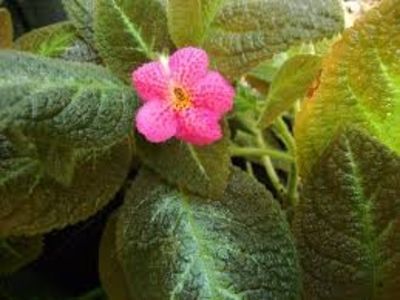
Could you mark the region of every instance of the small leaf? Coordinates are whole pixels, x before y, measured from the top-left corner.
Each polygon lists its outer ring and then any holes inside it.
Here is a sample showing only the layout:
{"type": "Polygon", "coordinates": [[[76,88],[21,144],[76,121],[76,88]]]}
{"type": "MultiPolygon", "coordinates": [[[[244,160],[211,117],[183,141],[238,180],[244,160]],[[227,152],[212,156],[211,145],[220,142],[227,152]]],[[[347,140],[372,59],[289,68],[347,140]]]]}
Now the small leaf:
{"type": "Polygon", "coordinates": [[[318,75],[321,69],[321,58],[313,55],[299,55],[287,60],[275,76],[272,83],[271,89],[268,96],[264,112],[259,122],[259,126],[263,129],[273,123],[275,119],[279,117],[283,113],[291,108],[297,100],[301,99],[305,96],[311,85],[318,75]]]}
{"type": "Polygon", "coordinates": [[[398,187],[400,183],[400,157],[366,133],[353,130],[346,130],[333,140],[311,172],[310,176],[306,178],[301,196],[302,200],[297,210],[294,224],[304,272],[305,299],[333,300],[350,299],[366,299],[383,300],[396,299],[400,292],[400,193],[398,187]]]}
{"type": "Polygon", "coordinates": [[[61,58],[66,60],[84,62],[95,62],[98,60],[97,55],[90,46],[79,37],[75,28],[71,22],[61,22],[34,30],[17,39],[14,46],[15,49],[29,52],[43,56],[57,58],[61,58]]]}
{"type": "Polygon", "coordinates": [[[95,37],[97,48],[101,56],[112,71],[125,81],[129,81],[133,70],[142,63],[154,57],[154,51],[169,50],[171,46],[167,29],[167,24],[165,8],[165,0],[95,0],[95,17],[94,21],[95,37]]]}
{"type": "Polygon", "coordinates": [[[176,45],[180,47],[190,44],[200,46],[207,50],[211,56],[218,70],[231,79],[237,78],[249,71],[260,63],[280,52],[287,50],[289,46],[305,42],[319,40],[325,37],[330,37],[342,30],[344,25],[343,10],[339,1],[335,0],[318,0],[306,1],[302,0],[282,1],[262,0],[258,1],[212,0],[169,0],[168,5],[168,20],[169,30],[176,45]]]}
{"type": "Polygon", "coordinates": [[[162,144],[152,144],[146,141],[139,134],[136,141],[137,151],[144,163],[155,172],[163,177],[170,183],[193,193],[203,196],[217,196],[222,194],[226,186],[231,164],[229,150],[229,133],[226,125],[223,139],[209,146],[198,147],[176,140],[172,140],[162,144]]]}
{"type": "Polygon", "coordinates": [[[116,228],[116,254],[115,261],[121,264],[131,296],[129,299],[143,300],[186,299],[298,299],[300,290],[298,262],[289,227],[278,205],[264,187],[242,171],[233,170],[228,187],[222,197],[213,199],[205,199],[181,192],[165,184],[159,179],[148,172],[141,173],[127,194],[124,204],[119,213],[116,228]]]}
{"type": "Polygon", "coordinates": [[[298,159],[301,175],[306,176],[337,132],[338,128],[349,125],[358,127],[366,130],[396,152],[400,154],[400,131],[398,127],[400,123],[400,41],[399,35],[400,19],[400,0],[384,0],[378,8],[371,10],[350,29],[345,32],[342,39],[334,45],[332,51],[323,61],[319,87],[310,99],[304,102],[301,112],[296,119],[295,134],[296,138],[298,159]]]}
{"type": "Polygon", "coordinates": [[[69,18],[77,29],[80,34],[90,45],[94,45],[94,34],[93,23],[95,4],[95,0],[62,0],[63,5],[66,11],[69,18]]]}
{"type": "Polygon", "coordinates": [[[136,97],[132,90],[102,68],[87,64],[78,64],[34,56],[17,52],[0,52],[0,68],[3,75],[0,79],[0,236],[19,235],[35,235],[78,222],[95,213],[109,201],[120,187],[127,174],[131,160],[132,148],[129,136],[132,130],[132,118],[136,104],[136,97]]]}
{"type": "Polygon", "coordinates": [[[0,49],[8,48],[12,48],[13,42],[13,26],[11,16],[9,12],[6,8],[0,8],[0,49]]]}
{"type": "Polygon", "coordinates": [[[43,244],[41,236],[35,236],[33,237],[13,237],[4,239],[0,239],[0,275],[7,275],[17,271],[22,267],[33,261],[37,259],[42,252],[43,244]]]}

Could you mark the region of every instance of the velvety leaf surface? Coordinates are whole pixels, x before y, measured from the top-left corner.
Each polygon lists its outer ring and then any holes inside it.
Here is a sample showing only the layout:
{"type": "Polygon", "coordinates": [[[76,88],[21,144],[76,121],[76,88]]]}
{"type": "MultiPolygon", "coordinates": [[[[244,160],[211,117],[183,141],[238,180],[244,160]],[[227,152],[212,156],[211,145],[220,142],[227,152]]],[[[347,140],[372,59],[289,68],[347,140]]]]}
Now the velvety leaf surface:
{"type": "Polygon", "coordinates": [[[95,0],[61,0],[67,13],[69,19],[72,21],[82,37],[91,45],[95,44],[94,43],[94,37],[93,20],[94,16],[95,0]]]}
{"type": "Polygon", "coordinates": [[[341,133],[329,146],[305,182],[300,204],[297,209],[294,223],[304,274],[305,299],[324,299],[328,300],[356,299],[389,300],[397,299],[400,292],[400,193],[398,188],[400,184],[400,157],[378,141],[359,131],[352,130],[341,133]]]}
{"type": "Polygon", "coordinates": [[[13,36],[13,32],[12,21],[11,16],[9,12],[6,8],[0,8],[0,49],[7,48],[11,48],[12,46],[13,36]]]}
{"type": "Polygon", "coordinates": [[[137,151],[144,164],[166,179],[169,183],[199,195],[204,196],[220,196],[223,192],[226,186],[230,171],[231,163],[229,149],[229,131],[226,126],[224,137],[223,139],[209,146],[194,146],[181,141],[171,140],[162,144],[152,144],[146,141],[143,137],[139,136],[136,141],[137,151]]]}
{"type": "Polygon", "coordinates": [[[95,37],[97,48],[101,56],[110,69],[125,81],[129,81],[133,70],[141,64],[149,59],[147,52],[167,50],[171,48],[167,26],[165,0],[95,0],[95,17],[94,21],[95,37]]]}
{"type": "Polygon", "coordinates": [[[231,79],[239,77],[274,54],[285,50],[291,45],[304,41],[310,41],[332,36],[343,29],[343,12],[340,2],[336,0],[266,0],[254,1],[220,0],[213,1],[209,0],[169,0],[168,5],[168,20],[170,33],[176,45],[180,47],[188,44],[201,46],[209,52],[219,70],[231,79]]]}
{"type": "Polygon", "coordinates": [[[110,200],[123,181],[128,170],[131,156],[131,144],[128,139],[131,129],[132,118],[136,104],[136,97],[132,91],[104,69],[87,64],[77,64],[33,56],[17,52],[0,52],[0,68],[4,76],[0,77],[0,236],[28,234],[33,235],[74,223],[83,219],[94,213],[110,200]]]}
{"type": "Polygon", "coordinates": [[[262,128],[269,126],[273,121],[283,113],[291,108],[297,100],[304,98],[311,85],[316,78],[321,69],[321,58],[313,55],[299,55],[287,60],[275,76],[272,82],[271,88],[269,92],[264,112],[259,122],[259,126],[262,128]]]}
{"type": "Polygon", "coordinates": [[[299,298],[299,273],[296,253],[288,225],[276,202],[263,186],[240,170],[233,170],[229,184],[223,196],[215,199],[205,199],[181,192],[165,184],[161,180],[147,172],[142,173],[128,192],[117,222],[116,235],[117,258],[123,269],[133,299],[186,299],[271,299],[282,300],[299,298]]]}
{"type": "Polygon", "coordinates": [[[96,62],[98,59],[97,55],[89,45],[78,36],[78,32],[71,22],[61,22],[34,30],[24,35],[16,40],[14,46],[15,49],[29,52],[43,56],[57,58],[61,58],[66,60],[82,62],[96,62]]]}
{"type": "Polygon", "coordinates": [[[25,265],[35,260],[41,254],[43,246],[42,237],[40,236],[35,236],[33,237],[15,237],[4,239],[0,239],[0,275],[7,275],[16,271],[25,265]]]}
{"type": "Polygon", "coordinates": [[[295,134],[298,145],[298,160],[302,176],[309,172],[327,146],[339,127],[349,124],[364,128],[396,152],[400,152],[400,50],[400,0],[384,0],[379,7],[370,11],[352,28],[345,32],[342,39],[334,46],[332,51],[324,61],[319,87],[312,97],[306,101],[297,119],[295,134]]]}

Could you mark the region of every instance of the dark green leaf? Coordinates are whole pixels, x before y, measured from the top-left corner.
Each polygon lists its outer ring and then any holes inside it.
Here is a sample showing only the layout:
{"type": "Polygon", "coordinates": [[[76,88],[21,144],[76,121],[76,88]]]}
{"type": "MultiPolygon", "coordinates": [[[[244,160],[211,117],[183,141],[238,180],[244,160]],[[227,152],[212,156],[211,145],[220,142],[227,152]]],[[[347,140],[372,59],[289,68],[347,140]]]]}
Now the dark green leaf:
{"type": "Polygon", "coordinates": [[[41,254],[43,246],[42,237],[40,236],[36,236],[32,237],[15,237],[3,239],[0,239],[0,275],[8,274],[12,273],[16,271],[27,264],[35,260],[41,254]]]}
{"type": "Polygon", "coordinates": [[[321,58],[313,55],[298,55],[286,61],[273,79],[271,89],[268,95],[266,106],[258,125],[262,128],[269,126],[278,117],[283,113],[291,108],[297,100],[302,99],[306,94],[313,81],[317,78],[321,68],[321,58]]]}
{"type": "Polygon", "coordinates": [[[170,183],[193,193],[203,196],[218,196],[222,194],[226,186],[227,180],[229,176],[231,163],[229,149],[229,131],[225,125],[225,133],[223,139],[209,146],[197,147],[174,139],[163,144],[152,144],[148,142],[142,137],[138,135],[137,142],[137,150],[143,162],[150,168],[163,177],[170,183]]]}
{"type": "Polygon", "coordinates": [[[94,24],[96,45],[101,56],[112,71],[125,81],[129,81],[132,72],[137,66],[153,57],[155,51],[167,50],[171,48],[167,26],[165,7],[165,0],[95,0],[95,17],[94,24]]]}
{"type": "Polygon", "coordinates": [[[277,1],[271,0],[249,1],[225,0],[168,0],[168,18],[169,28],[172,38],[178,47],[190,44],[202,46],[210,53],[218,69],[231,79],[236,78],[244,74],[260,63],[280,52],[287,50],[289,46],[306,41],[313,41],[332,36],[343,29],[343,10],[339,0],[307,0],[277,1]]]}
{"type": "Polygon", "coordinates": [[[77,29],[82,37],[91,45],[95,44],[94,43],[94,35],[93,22],[94,14],[95,0],[62,0],[62,2],[70,20],[73,21],[74,25],[77,29]]]}
{"type": "Polygon", "coordinates": [[[294,225],[304,273],[305,299],[334,300],[351,299],[396,300],[400,292],[400,209],[400,157],[386,147],[364,133],[354,130],[347,130],[334,139],[313,169],[312,173],[306,179],[301,196],[301,203],[297,209],[294,225]]]}
{"type": "Polygon", "coordinates": [[[129,191],[117,220],[116,234],[117,260],[122,266],[132,299],[141,300],[188,299],[267,299],[282,300],[299,298],[300,280],[296,253],[288,225],[276,202],[263,186],[242,171],[233,170],[229,184],[223,196],[216,199],[205,199],[181,192],[165,184],[159,179],[149,173],[142,173],[129,191]]]}
{"type": "Polygon", "coordinates": [[[129,167],[131,156],[131,144],[129,138],[136,100],[132,90],[102,68],[87,64],[77,64],[42,58],[16,52],[0,52],[0,68],[3,75],[0,79],[0,236],[28,234],[34,235],[77,222],[94,213],[109,201],[122,184],[129,167]]]}

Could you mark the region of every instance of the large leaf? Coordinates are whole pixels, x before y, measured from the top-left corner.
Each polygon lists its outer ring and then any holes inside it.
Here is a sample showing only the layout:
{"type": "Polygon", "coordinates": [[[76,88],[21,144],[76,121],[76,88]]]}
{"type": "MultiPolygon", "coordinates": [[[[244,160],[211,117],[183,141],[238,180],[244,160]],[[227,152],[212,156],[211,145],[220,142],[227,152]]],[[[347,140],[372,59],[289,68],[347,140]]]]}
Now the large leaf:
{"type": "Polygon", "coordinates": [[[232,79],[245,73],[261,62],[277,53],[285,50],[291,45],[304,41],[318,40],[324,37],[329,37],[342,30],[343,26],[343,12],[340,2],[336,0],[294,0],[290,1],[274,0],[244,1],[234,0],[169,0],[168,5],[168,23],[172,38],[178,47],[189,44],[202,46],[210,53],[219,70],[232,79]]]}
{"type": "Polygon", "coordinates": [[[76,29],[71,22],[61,22],[34,30],[17,39],[13,47],[18,50],[25,51],[48,57],[61,58],[67,60],[85,62],[96,62],[98,59],[97,55],[87,43],[79,37],[76,29]]]}
{"type": "Polygon", "coordinates": [[[165,184],[159,179],[149,173],[142,173],[129,191],[119,214],[116,227],[116,262],[121,264],[132,299],[140,300],[187,299],[298,299],[300,286],[297,258],[289,227],[278,205],[264,187],[240,170],[233,170],[229,184],[223,196],[216,199],[205,199],[181,192],[165,184]]]}
{"type": "Polygon", "coordinates": [[[332,51],[323,63],[323,71],[321,76],[319,88],[310,99],[306,101],[298,118],[295,130],[296,140],[298,144],[298,161],[300,165],[300,171],[303,176],[309,172],[340,127],[349,124],[364,128],[396,152],[400,152],[400,50],[400,0],[384,0],[378,8],[370,11],[352,28],[345,32],[342,39],[334,46],[332,51]]]}
{"type": "Polygon", "coordinates": [[[223,139],[209,146],[205,146],[199,147],[175,140],[169,141],[163,144],[152,144],[146,141],[143,137],[139,136],[136,141],[137,151],[144,163],[150,168],[163,177],[170,183],[196,194],[203,196],[218,196],[222,194],[226,186],[230,171],[231,163],[229,149],[229,131],[225,125],[224,135],[223,139]]]}
{"type": "Polygon", "coordinates": [[[83,38],[91,45],[94,43],[94,33],[93,22],[94,14],[95,0],[62,0],[62,2],[69,18],[74,24],[83,38]]]}
{"type": "Polygon", "coordinates": [[[95,0],[95,15],[94,24],[96,45],[102,57],[110,69],[124,80],[129,81],[132,72],[136,67],[150,58],[152,52],[158,50],[158,51],[167,50],[171,48],[167,26],[165,7],[165,0],[95,0]]]}
{"type": "Polygon", "coordinates": [[[16,271],[25,265],[35,260],[41,254],[43,246],[42,237],[40,236],[36,236],[32,237],[15,237],[4,239],[0,239],[0,275],[8,274],[12,273],[16,271]]]}
{"type": "Polygon", "coordinates": [[[129,168],[131,149],[128,136],[131,131],[131,121],[136,103],[136,98],[132,91],[104,69],[87,64],[77,64],[42,58],[16,52],[0,52],[0,67],[2,74],[0,83],[0,236],[41,233],[79,221],[94,213],[110,200],[122,183],[129,168]]]}
{"type": "Polygon", "coordinates": [[[319,56],[311,55],[298,55],[286,61],[285,63],[274,77],[268,96],[264,111],[259,122],[259,127],[264,128],[273,123],[276,118],[286,111],[290,109],[297,100],[304,98],[312,83],[317,77],[321,67],[321,59],[319,56]]]}
{"type": "Polygon", "coordinates": [[[5,48],[11,48],[12,46],[13,36],[13,32],[12,21],[11,16],[9,12],[6,8],[0,8],[0,49],[5,48]]]}
{"type": "Polygon", "coordinates": [[[329,146],[305,182],[300,205],[297,209],[294,228],[297,236],[302,265],[304,270],[305,299],[333,300],[354,299],[388,300],[396,299],[400,293],[400,190],[400,157],[389,149],[364,133],[349,129],[340,134],[329,146]]]}

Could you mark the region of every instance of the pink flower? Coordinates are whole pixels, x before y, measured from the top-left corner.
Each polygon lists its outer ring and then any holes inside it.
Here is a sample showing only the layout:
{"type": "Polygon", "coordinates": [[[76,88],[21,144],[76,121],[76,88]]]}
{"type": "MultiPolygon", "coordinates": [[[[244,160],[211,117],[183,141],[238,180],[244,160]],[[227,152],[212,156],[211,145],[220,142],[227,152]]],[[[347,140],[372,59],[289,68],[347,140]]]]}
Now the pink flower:
{"type": "Polygon", "coordinates": [[[164,57],[157,61],[145,64],[133,72],[133,84],[144,105],[140,108],[136,116],[136,124],[138,131],[144,135],[150,142],[156,143],[163,142],[173,137],[198,145],[206,145],[219,140],[222,136],[222,131],[219,122],[225,113],[231,110],[233,105],[234,89],[218,72],[208,70],[208,57],[205,51],[195,48],[189,47],[178,50],[169,59],[164,57]]]}

